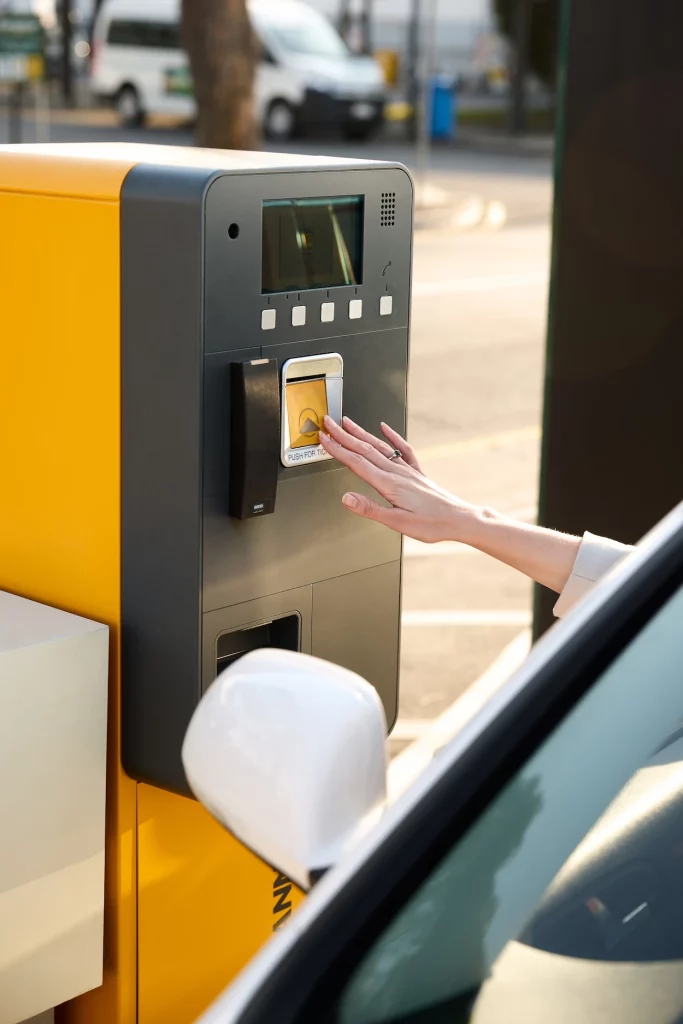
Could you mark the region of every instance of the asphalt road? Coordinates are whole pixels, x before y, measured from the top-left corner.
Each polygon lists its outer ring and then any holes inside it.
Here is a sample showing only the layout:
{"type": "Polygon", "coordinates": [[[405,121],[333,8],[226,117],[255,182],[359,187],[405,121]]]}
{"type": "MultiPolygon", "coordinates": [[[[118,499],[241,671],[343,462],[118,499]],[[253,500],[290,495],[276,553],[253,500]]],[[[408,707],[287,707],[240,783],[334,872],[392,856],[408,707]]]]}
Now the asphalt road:
{"type": "MultiPolygon", "coordinates": [[[[420,205],[415,242],[409,432],[429,475],[464,498],[530,520],[536,515],[546,307],[550,248],[551,166],[549,153],[509,154],[458,147],[434,151],[429,176],[418,180],[420,205]]],[[[457,544],[433,547],[406,542],[402,647],[401,711],[392,747],[394,751],[423,730],[424,724],[445,710],[531,621],[531,585],[511,570],[457,544]]],[[[163,127],[122,133],[108,114],[81,115],[64,114],[49,128],[53,141],[107,141],[118,139],[191,145],[191,134],[163,127]]],[[[414,153],[405,144],[385,142],[351,148],[335,140],[306,140],[288,149],[400,160],[415,168],[414,153]]],[[[28,125],[26,141],[30,141],[34,125],[28,125]]],[[[5,129],[0,114],[0,143],[5,129]]]]}

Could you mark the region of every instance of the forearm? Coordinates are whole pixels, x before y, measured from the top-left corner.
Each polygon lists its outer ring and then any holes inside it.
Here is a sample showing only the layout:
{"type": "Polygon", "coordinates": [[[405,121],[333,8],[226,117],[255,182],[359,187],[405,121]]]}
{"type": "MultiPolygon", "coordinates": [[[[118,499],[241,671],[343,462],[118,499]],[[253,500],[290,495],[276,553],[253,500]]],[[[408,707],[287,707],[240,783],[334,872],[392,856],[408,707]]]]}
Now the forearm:
{"type": "Polygon", "coordinates": [[[563,534],[541,527],[509,519],[490,509],[481,508],[470,519],[466,537],[458,537],[473,547],[516,569],[532,579],[556,592],[561,593],[571,573],[581,542],[581,538],[563,534]]]}

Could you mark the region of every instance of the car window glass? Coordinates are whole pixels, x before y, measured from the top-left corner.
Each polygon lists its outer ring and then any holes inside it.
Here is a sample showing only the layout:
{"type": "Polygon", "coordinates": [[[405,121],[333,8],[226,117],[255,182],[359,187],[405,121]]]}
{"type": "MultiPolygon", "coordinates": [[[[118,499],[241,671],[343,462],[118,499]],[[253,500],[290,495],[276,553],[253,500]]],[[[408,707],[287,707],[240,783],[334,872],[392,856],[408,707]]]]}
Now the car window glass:
{"type": "MultiPolygon", "coordinates": [[[[683,739],[679,729],[683,716],[683,591],[678,591],[632,641],[396,915],[357,968],[331,1017],[340,1024],[369,1024],[411,1022],[511,1019],[508,1015],[479,1016],[483,1003],[474,996],[495,965],[492,978],[481,997],[488,1006],[496,992],[510,992],[497,982],[500,964],[516,963],[508,972],[519,988],[520,958],[540,958],[545,968],[593,960],[602,962],[683,959],[683,739]],[[521,942],[508,941],[521,933],[521,942]]],[[[683,972],[676,963],[680,992],[679,1012],[683,1013],[683,972]]],[[[534,959],[533,978],[544,975],[534,959]]],[[[577,1010],[573,1019],[589,1020],[577,1010]]]]}
{"type": "Polygon", "coordinates": [[[110,25],[107,41],[109,45],[163,49],[178,49],[180,46],[178,25],[165,22],[153,22],[137,20],[113,20],[110,25]]]}
{"type": "Polygon", "coordinates": [[[281,49],[293,54],[341,59],[349,59],[350,51],[345,42],[324,17],[316,15],[314,10],[304,18],[269,18],[268,23],[258,26],[264,35],[274,41],[281,49]]]}

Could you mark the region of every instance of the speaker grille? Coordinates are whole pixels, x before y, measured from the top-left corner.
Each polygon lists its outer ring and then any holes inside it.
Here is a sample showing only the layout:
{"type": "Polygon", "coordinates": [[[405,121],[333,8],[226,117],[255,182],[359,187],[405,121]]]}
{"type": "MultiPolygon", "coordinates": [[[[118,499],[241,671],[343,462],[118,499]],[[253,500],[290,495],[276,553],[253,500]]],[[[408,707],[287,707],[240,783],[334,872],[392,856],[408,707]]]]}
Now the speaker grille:
{"type": "Polygon", "coordinates": [[[395,209],[396,205],[395,192],[383,192],[381,198],[381,227],[388,227],[394,226],[395,222],[395,209]]]}

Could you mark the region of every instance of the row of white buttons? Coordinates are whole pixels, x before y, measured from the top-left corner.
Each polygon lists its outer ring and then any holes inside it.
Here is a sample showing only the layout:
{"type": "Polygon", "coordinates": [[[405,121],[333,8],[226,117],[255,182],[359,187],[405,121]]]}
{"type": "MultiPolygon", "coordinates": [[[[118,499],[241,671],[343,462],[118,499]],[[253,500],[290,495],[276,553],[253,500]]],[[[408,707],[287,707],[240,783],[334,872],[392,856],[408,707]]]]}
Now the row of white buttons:
{"type": "MultiPolygon", "coordinates": [[[[262,310],[261,323],[262,330],[273,330],[276,325],[276,310],[272,308],[262,310]]],[[[307,306],[300,305],[292,308],[291,321],[293,326],[302,326],[306,324],[307,306]]],[[[320,316],[321,322],[332,322],[335,318],[335,302],[323,302],[320,308],[320,316]]],[[[349,319],[358,319],[362,317],[362,299],[354,299],[349,302],[348,313],[349,319]]],[[[380,315],[390,315],[393,310],[393,299],[391,295],[385,295],[380,298],[380,315]]]]}

